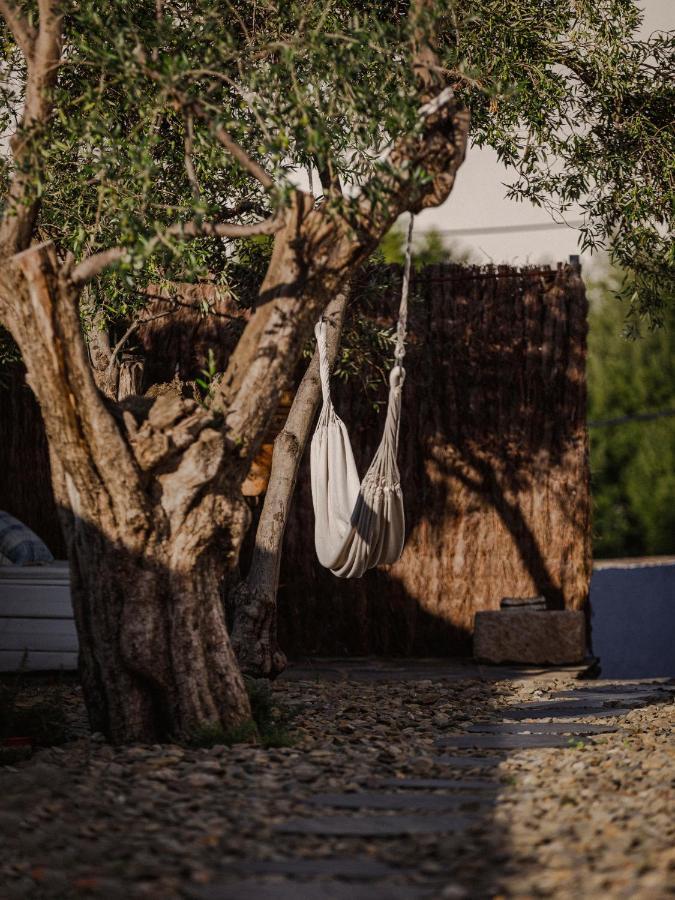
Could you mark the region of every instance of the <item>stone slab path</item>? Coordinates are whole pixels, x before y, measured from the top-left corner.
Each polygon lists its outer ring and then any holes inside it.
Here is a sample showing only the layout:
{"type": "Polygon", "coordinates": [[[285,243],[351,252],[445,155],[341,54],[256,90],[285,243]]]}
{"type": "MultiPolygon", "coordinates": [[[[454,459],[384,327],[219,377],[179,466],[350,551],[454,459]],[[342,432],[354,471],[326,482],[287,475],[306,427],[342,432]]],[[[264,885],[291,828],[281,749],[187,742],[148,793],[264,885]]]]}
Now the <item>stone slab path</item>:
{"type": "Polygon", "coordinates": [[[359,885],[336,882],[327,882],[303,883],[300,889],[297,883],[257,884],[253,886],[247,880],[216,885],[191,891],[188,896],[197,900],[423,900],[431,897],[429,891],[407,886],[393,885],[359,885]]]}
{"type": "Polygon", "coordinates": [[[460,779],[438,778],[433,779],[415,778],[395,778],[382,781],[379,786],[386,788],[391,788],[440,790],[451,790],[456,792],[471,791],[497,791],[499,786],[494,780],[476,779],[460,779]]]}
{"type": "MultiPolygon", "coordinates": [[[[447,755],[434,756],[432,762],[439,766],[451,769],[469,769],[477,771],[493,769],[499,766],[504,758],[497,756],[475,755],[459,756],[447,755]]],[[[425,759],[422,758],[417,761],[421,765],[425,764],[425,759]]]]}
{"type": "Polygon", "coordinates": [[[575,703],[560,703],[533,704],[522,707],[515,707],[506,711],[505,718],[512,720],[524,720],[550,718],[564,718],[568,719],[577,717],[592,718],[598,718],[622,716],[629,712],[629,708],[620,708],[611,706],[589,705],[583,702],[575,703]]]}
{"type": "Polygon", "coordinates": [[[251,875],[267,875],[271,874],[304,877],[323,876],[328,869],[339,874],[341,879],[347,880],[351,879],[362,880],[378,879],[397,875],[396,869],[375,859],[364,857],[332,857],[334,858],[304,859],[263,860],[238,864],[234,867],[239,873],[251,875]]]}
{"type": "Polygon", "coordinates": [[[489,802],[491,798],[464,791],[456,793],[420,792],[407,791],[400,793],[370,791],[366,792],[358,792],[339,794],[324,793],[312,795],[307,800],[308,805],[344,809],[371,810],[412,810],[428,812],[439,812],[459,809],[468,805],[489,802]]]}
{"type": "Polygon", "coordinates": [[[574,671],[492,669],[440,662],[351,661],[343,665],[334,660],[295,669],[274,685],[275,702],[296,709],[293,744],[269,749],[250,745],[189,749],[172,745],[118,749],[86,736],[65,747],[41,751],[29,762],[0,771],[0,898],[68,899],[81,897],[216,900],[470,900],[531,897],[660,900],[675,891],[674,684],[581,682],[574,671]]]}
{"type": "Polygon", "coordinates": [[[597,704],[610,703],[631,708],[635,705],[641,705],[653,701],[658,702],[666,696],[667,692],[662,690],[651,692],[644,692],[636,690],[624,691],[600,691],[583,690],[576,693],[571,691],[564,691],[551,695],[556,699],[560,698],[564,700],[573,699],[577,702],[597,704]]]}
{"type": "Polygon", "coordinates": [[[462,815],[437,815],[431,816],[397,815],[377,816],[371,815],[307,817],[292,819],[276,826],[274,830],[281,833],[344,836],[374,837],[379,836],[398,836],[418,834],[441,834],[465,830],[475,819],[462,815]]]}
{"type": "Polygon", "coordinates": [[[436,740],[439,747],[478,749],[502,749],[506,750],[544,748],[568,748],[574,741],[574,737],[570,734],[515,734],[511,733],[499,734],[482,734],[452,735],[436,740]]]}
{"type": "Polygon", "coordinates": [[[468,727],[467,731],[471,733],[516,734],[546,734],[569,735],[604,734],[616,732],[618,730],[615,726],[570,722],[566,721],[549,723],[535,722],[479,723],[468,727]]]}

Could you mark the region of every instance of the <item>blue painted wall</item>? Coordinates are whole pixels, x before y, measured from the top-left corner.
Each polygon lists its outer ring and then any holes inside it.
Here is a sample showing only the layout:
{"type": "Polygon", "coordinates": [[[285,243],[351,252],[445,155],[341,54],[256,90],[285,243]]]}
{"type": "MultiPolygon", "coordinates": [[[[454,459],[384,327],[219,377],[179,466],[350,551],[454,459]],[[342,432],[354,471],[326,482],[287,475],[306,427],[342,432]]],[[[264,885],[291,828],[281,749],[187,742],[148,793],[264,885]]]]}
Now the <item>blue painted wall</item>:
{"type": "Polygon", "coordinates": [[[596,568],[592,577],[590,593],[592,653],[600,659],[601,678],[675,677],[675,560],[661,564],[645,565],[620,565],[596,568]]]}

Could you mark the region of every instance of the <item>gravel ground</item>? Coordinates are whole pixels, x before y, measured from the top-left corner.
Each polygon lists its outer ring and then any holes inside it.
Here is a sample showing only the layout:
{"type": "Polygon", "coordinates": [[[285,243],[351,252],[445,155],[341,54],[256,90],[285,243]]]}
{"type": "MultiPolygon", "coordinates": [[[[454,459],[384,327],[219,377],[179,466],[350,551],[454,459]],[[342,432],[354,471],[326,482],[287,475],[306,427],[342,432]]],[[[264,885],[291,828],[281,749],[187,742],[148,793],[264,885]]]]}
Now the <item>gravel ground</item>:
{"type": "Polygon", "coordinates": [[[300,673],[274,684],[274,696],[282,707],[296,709],[292,746],[269,749],[248,745],[191,749],[171,745],[116,748],[84,735],[81,701],[76,685],[61,686],[73,726],[82,736],[66,745],[38,751],[29,761],[0,770],[0,898],[191,898],[195,900],[365,898],[651,898],[675,897],[673,694],[641,699],[638,707],[617,715],[584,715],[582,721],[620,730],[565,739],[568,747],[457,750],[436,744],[477,724],[504,721],[514,707],[545,702],[562,690],[586,691],[599,685],[562,672],[525,677],[443,677],[440,669],[411,676],[400,666],[381,677],[362,677],[347,667],[337,680],[300,673]],[[371,824],[370,816],[395,825],[405,817],[420,833],[367,836],[289,833],[289,825],[328,816],[371,824]],[[398,796],[396,803],[420,804],[419,810],[345,809],[329,800],[311,801],[315,794],[343,795],[364,792],[398,796]],[[452,779],[465,785],[425,785],[418,791],[401,781],[401,791],[383,783],[393,779],[452,779]],[[289,860],[324,860],[287,879],[277,871],[289,860]],[[461,756],[466,765],[446,760],[461,756]]]}

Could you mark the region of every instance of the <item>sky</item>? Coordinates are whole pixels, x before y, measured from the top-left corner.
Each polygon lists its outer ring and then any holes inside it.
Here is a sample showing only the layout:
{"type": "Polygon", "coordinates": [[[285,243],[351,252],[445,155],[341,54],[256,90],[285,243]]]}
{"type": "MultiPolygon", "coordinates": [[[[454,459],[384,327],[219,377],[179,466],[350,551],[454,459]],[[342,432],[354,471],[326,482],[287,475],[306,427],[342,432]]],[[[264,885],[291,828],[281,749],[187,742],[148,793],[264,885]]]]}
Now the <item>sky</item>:
{"type": "MultiPolygon", "coordinates": [[[[454,231],[499,226],[524,226],[551,223],[551,215],[529,203],[510,201],[505,198],[504,183],[512,180],[504,166],[498,162],[495,152],[489,149],[470,148],[466,160],[458,172],[456,184],[448,200],[439,208],[426,211],[419,216],[416,223],[418,233],[433,226],[443,231],[454,231]]],[[[577,230],[565,226],[533,231],[511,231],[507,233],[451,234],[446,238],[460,249],[469,249],[472,254],[472,261],[479,263],[509,263],[519,265],[546,262],[566,261],[571,254],[579,254],[577,230]]],[[[652,31],[675,29],[675,0],[641,0],[638,5],[645,11],[641,37],[647,37],[652,31]]],[[[588,257],[583,257],[584,264],[593,263],[588,257]]],[[[579,217],[569,216],[572,221],[579,217]]]]}

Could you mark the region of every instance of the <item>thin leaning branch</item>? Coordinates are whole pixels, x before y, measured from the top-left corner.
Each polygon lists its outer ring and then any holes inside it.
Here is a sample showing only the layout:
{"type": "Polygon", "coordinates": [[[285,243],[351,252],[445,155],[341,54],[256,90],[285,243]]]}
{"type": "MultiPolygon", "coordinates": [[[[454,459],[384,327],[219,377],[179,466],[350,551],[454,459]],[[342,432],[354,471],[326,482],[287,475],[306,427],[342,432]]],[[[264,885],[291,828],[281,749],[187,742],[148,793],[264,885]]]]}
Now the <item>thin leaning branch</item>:
{"type": "MultiPolygon", "coordinates": [[[[150,253],[158,245],[173,237],[188,239],[203,237],[242,238],[258,235],[272,235],[283,226],[283,215],[275,214],[274,216],[259,222],[248,224],[200,222],[195,220],[184,223],[176,223],[149,240],[146,245],[146,253],[150,253]]],[[[84,285],[99,275],[107,268],[130,256],[130,248],[115,247],[94,254],[85,259],[70,272],[70,281],[77,286],[84,285]]]]}
{"type": "Polygon", "coordinates": [[[24,17],[21,11],[9,0],[0,0],[0,14],[4,18],[18,45],[27,60],[32,58],[36,37],[36,33],[30,24],[24,17]]]}
{"type": "MultiPolygon", "coordinates": [[[[262,186],[267,191],[273,190],[275,183],[274,179],[260,164],[255,161],[221,124],[217,124],[213,130],[213,134],[219,142],[239,164],[244,170],[249,172],[262,186]]],[[[164,85],[167,93],[175,98],[175,105],[211,126],[214,117],[203,104],[195,99],[190,97],[176,87],[164,85]]],[[[146,75],[152,80],[161,84],[163,80],[161,74],[148,66],[144,50],[138,46],[136,50],[136,57],[143,67],[146,75]]]]}
{"type": "Polygon", "coordinates": [[[186,172],[191,188],[194,200],[198,202],[201,196],[201,190],[194,163],[193,155],[194,139],[194,118],[191,112],[187,111],[185,117],[184,161],[186,172]]]}
{"type": "Polygon", "coordinates": [[[32,240],[40,202],[32,187],[34,177],[42,165],[34,151],[32,138],[45,123],[52,109],[52,92],[61,58],[62,40],[62,15],[55,0],[39,0],[39,27],[36,34],[11,0],[0,0],[0,11],[27,58],[27,72],[24,107],[20,123],[10,142],[14,164],[14,168],[7,191],[3,214],[0,218],[0,249],[9,256],[26,250],[32,240]]]}
{"type": "MultiPolygon", "coordinates": [[[[275,182],[271,175],[263,169],[261,165],[251,158],[243,148],[229,133],[222,125],[217,125],[212,132],[219,142],[241,166],[258,181],[267,192],[275,187],[275,182]]],[[[197,101],[188,100],[187,105],[195,116],[203,121],[210,123],[211,117],[206,109],[197,101]]]]}

